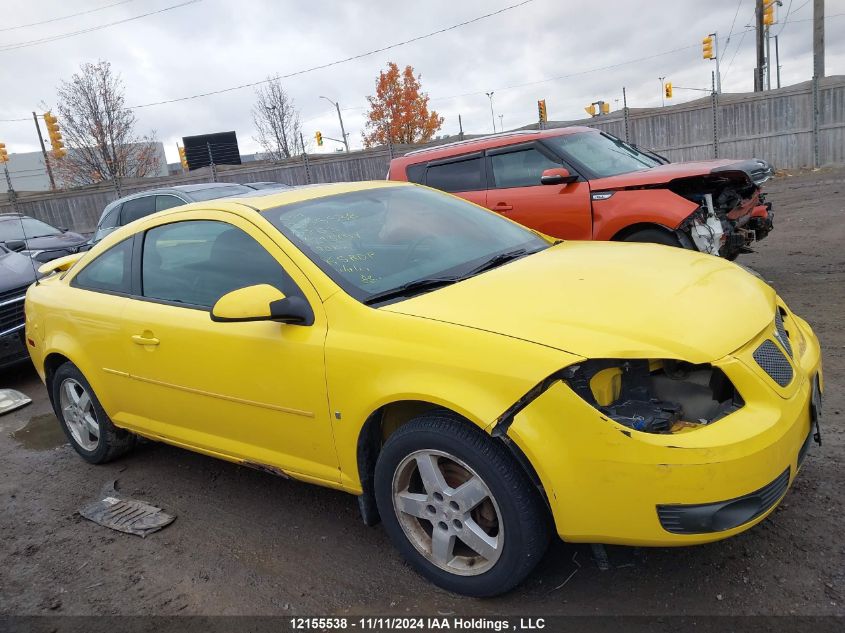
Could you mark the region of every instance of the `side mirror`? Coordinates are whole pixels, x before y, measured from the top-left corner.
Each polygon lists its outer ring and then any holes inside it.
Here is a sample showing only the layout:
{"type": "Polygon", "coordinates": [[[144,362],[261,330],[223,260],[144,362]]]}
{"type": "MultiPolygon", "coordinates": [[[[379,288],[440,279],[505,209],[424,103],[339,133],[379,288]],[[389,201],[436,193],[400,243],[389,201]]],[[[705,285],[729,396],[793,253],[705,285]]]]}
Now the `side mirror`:
{"type": "Polygon", "coordinates": [[[572,175],[565,167],[544,170],[541,176],[540,182],[544,185],[554,185],[567,184],[575,181],[578,179],[578,175],[572,175]]]}
{"type": "Polygon", "coordinates": [[[5,247],[12,251],[19,252],[26,249],[26,242],[22,240],[9,240],[4,243],[5,247]]]}
{"type": "Polygon", "coordinates": [[[302,325],[310,325],[314,323],[314,314],[308,302],[297,296],[287,297],[279,290],[267,284],[261,284],[238,289],[223,295],[213,306],[210,316],[212,321],[224,322],[274,321],[302,325]]]}

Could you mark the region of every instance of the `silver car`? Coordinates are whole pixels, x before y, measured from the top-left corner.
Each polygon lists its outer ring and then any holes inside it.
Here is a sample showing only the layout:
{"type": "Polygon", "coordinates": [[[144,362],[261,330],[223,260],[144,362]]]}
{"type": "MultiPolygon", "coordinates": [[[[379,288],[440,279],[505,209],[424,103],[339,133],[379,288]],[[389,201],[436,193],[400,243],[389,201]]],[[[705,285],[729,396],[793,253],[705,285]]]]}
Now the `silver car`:
{"type": "Polygon", "coordinates": [[[241,196],[255,193],[255,190],[239,184],[225,183],[200,183],[202,184],[181,185],[144,191],[120,198],[106,206],[98,222],[97,228],[90,242],[92,246],[114,230],[133,221],[162,210],[195,202],[234,196],[241,196]]]}

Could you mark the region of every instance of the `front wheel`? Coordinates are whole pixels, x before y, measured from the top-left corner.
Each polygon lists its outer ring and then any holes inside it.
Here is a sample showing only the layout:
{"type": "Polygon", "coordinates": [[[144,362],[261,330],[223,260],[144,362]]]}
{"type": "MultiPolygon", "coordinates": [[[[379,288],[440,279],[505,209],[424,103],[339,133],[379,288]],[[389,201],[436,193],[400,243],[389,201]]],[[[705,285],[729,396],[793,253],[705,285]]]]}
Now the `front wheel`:
{"type": "Polygon", "coordinates": [[[676,247],[683,247],[677,236],[666,230],[662,230],[658,228],[648,228],[636,231],[625,237],[622,241],[629,242],[652,243],[676,247]]]}
{"type": "Polygon", "coordinates": [[[378,459],[375,475],[376,500],[385,528],[393,543],[411,565],[431,582],[456,593],[478,597],[491,596],[506,592],[517,585],[531,572],[546,550],[550,537],[550,518],[538,491],[522,468],[503,446],[480,430],[448,412],[420,416],[407,423],[389,437],[378,459]]]}

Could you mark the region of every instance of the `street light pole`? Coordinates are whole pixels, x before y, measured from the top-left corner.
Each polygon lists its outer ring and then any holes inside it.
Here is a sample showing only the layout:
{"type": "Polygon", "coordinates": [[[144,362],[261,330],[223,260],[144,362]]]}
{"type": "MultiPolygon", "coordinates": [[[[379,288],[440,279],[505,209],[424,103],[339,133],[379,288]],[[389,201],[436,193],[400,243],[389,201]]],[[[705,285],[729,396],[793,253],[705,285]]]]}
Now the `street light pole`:
{"type": "Polygon", "coordinates": [[[496,131],[495,120],[495,116],[493,108],[493,99],[494,91],[486,93],[490,101],[491,118],[493,125],[493,132],[495,135],[496,131]]]}
{"type": "Polygon", "coordinates": [[[343,141],[345,147],[346,153],[349,153],[349,147],[346,133],[345,132],[344,124],[342,119],[341,112],[338,101],[337,103],[327,97],[323,96],[319,97],[328,101],[333,104],[336,108],[339,120],[341,130],[341,134],[343,141]]]}

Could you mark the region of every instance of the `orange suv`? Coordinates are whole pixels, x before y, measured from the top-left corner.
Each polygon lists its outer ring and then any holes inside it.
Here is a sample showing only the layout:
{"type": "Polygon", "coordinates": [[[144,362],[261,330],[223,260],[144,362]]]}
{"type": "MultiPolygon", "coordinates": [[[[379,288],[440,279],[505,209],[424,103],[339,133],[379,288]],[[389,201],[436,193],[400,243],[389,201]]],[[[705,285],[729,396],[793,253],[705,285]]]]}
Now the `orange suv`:
{"type": "Polygon", "coordinates": [[[391,161],[388,179],[419,183],[458,195],[547,235],[563,239],[650,242],[682,247],[733,259],[770,233],[773,214],[759,187],[773,175],[773,168],[764,160],[708,160],[675,163],[601,131],[583,126],[507,133],[413,151],[391,161]]]}

